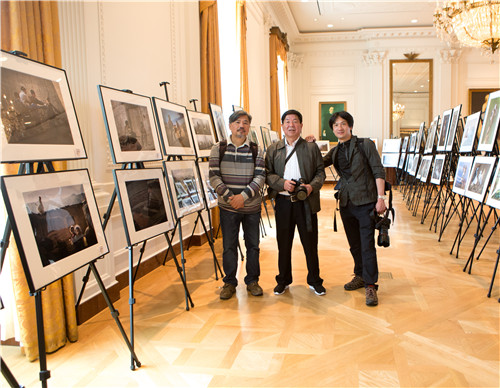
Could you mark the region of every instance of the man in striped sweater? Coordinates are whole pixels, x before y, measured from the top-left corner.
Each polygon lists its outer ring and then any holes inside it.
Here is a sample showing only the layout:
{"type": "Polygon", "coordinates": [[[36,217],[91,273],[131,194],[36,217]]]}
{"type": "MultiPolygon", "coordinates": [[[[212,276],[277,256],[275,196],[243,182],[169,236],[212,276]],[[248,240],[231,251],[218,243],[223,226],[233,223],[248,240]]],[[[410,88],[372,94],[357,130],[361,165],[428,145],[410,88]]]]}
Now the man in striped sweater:
{"type": "Polygon", "coordinates": [[[220,221],[223,238],[223,266],[225,274],[223,288],[220,294],[220,299],[230,299],[235,292],[238,281],[236,277],[238,265],[238,237],[240,228],[242,224],[246,249],[246,275],[244,279],[248,291],[255,296],[260,296],[264,293],[258,283],[260,274],[259,255],[259,226],[261,210],[261,200],[260,191],[265,181],[265,171],[263,155],[255,143],[249,141],[248,136],[252,116],[246,112],[241,110],[233,113],[229,119],[229,127],[231,131],[231,135],[228,141],[221,141],[212,147],[209,163],[209,176],[211,185],[218,194],[218,203],[220,210],[220,221]]]}

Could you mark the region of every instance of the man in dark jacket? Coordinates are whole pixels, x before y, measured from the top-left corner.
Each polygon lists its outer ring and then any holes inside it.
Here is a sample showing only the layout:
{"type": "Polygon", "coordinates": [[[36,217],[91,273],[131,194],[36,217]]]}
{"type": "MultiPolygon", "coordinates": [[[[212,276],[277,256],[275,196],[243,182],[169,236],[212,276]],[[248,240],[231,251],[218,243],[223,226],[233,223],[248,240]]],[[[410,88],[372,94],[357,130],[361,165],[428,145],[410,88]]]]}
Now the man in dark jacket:
{"type": "Polygon", "coordinates": [[[302,128],[302,114],[295,110],[289,110],[282,115],[282,128],[285,138],[271,145],[266,151],[266,181],[270,188],[269,193],[270,197],[275,199],[275,214],[279,255],[278,260],[279,273],[276,277],[277,285],[274,290],[275,295],[283,294],[292,282],[292,276],[291,253],[295,228],[297,226],[306,258],[308,270],[307,282],[312,290],[318,295],[324,295],[326,292],[319,274],[318,243],[318,228],[317,213],[320,209],[320,190],[326,177],[324,170],[323,161],[319,149],[315,144],[306,142],[301,136],[302,128]],[[303,197],[295,195],[299,186],[302,190],[303,197]]]}
{"type": "Polygon", "coordinates": [[[360,139],[352,135],[353,118],[348,112],[342,111],[333,114],[329,121],[329,125],[339,140],[338,145],[329,152],[323,159],[326,167],[333,164],[340,175],[340,179],[336,187],[338,190],[339,206],[341,217],[354,261],[354,278],[343,287],[348,291],[365,287],[366,302],[367,306],[376,306],[378,302],[377,290],[378,268],[375,244],[375,210],[379,215],[386,210],[385,201],[385,172],[375,145],[370,139],[360,139]]]}

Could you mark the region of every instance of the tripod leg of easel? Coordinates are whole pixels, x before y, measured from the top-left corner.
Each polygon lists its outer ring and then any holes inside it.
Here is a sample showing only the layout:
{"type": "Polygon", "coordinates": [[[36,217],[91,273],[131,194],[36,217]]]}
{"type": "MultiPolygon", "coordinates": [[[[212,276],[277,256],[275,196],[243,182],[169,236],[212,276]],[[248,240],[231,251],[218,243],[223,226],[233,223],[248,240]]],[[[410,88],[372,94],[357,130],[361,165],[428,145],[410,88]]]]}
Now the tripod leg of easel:
{"type": "Polygon", "coordinates": [[[175,256],[174,250],[172,245],[171,242],[173,239],[175,235],[176,228],[179,221],[176,221],[176,223],[173,230],[171,238],[169,238],[167,233],[165,233],[166,238],[169,243],[169,248],[168,248],[164,258],[163,265],[164,266],[166,262],[168,255],[168,254],[170,250],[172,251],[172,255],[175,256]]]}
{"type": "Polygon", "coordinates": [[[140,250],[140,256],[137,264],[135,270],[132,281],[133,283],[131,284],[134,284],[135,283],[142,259],[145,251],[147,240],[145,240],[140,250]]]}
{"type": "MultiPolygon", "coordinates": [[[[492,277],[490,284],[489,290],[487,296],[488,298],[491,297],[492,290],[494,283],[495,278],[498,267],[499,262],[500,258],[500,248],[495,252],[497,253],[497,257],[493,272],[492,277]]],[[[500,303],[500,298],[499,301],[500,303]]]]}
{"type": "Polygon", "coordinates": [[[10,387],[15,388],[24,388],[24,386],[20,385],[17,381],[14,376],[0,356],[0,362],[1,372],[7,382],[9,383],[10,387]]]}
{"type": "MultiPolygon", "coordinates": [[[[178,223],[179,235],[179,240],[181,256],[182,272],[182,276],[185,283],[187,280],[186,271],[185,267],[185,263],[186,261],[184,255],[183,243],[182,230],[182,226],[181,222],[178,223]]],[[[186,292],[187,286],[185,290],[186,296],[186,310],[189,310],[188,296],[186,292]]]]}
{"type": "Polygon", "coordinates": [[[39,375],[42,387],[43,388],[47,388],[47,381],[50,377],[50,372],[47,368],[45,341],[44,329],[43,314],[42,299],[41,290],[34,293],[35,301],[38,343],[39,357],[40,371],[39,375]]]}
{"type": "Polygon", "coordinates": [[[217,258],[215,251],[215,249],[212,238],[209,234],[204,221],[202,217],[200,215],[201,223],[203,228],[211,249],[212,250],[214,266],[216,280],[218,280],[218,274],[217,270],[219,270],[222,278],[224,276],[217,258]]]}
{"type": "MultiPolygon", "coordinates": [[[[118,317],[119,313],[114,307],[111,301],[104,285],[101,279],[94,262],[90,262],[90,267],[107,305],[110,310],[111,314],[114,319],[129,350],[132,356],[132,359],[137,367],[140,367],[141,365],[136,355],[133,347],[129,340],[121,323],[118,317]]],[[[136,369],[132,365],[131,370],[136,369]]]]}
{"type": "Polygon", "coordinates": [[[475,253],[475,250],[483,234],[483,233],[493,209],[491,206],[490,209],[482,227],[479,221],[478,219],[478,221],[477,230],[474,236],[475,238],[474,244],[468,259],[464,268],[463,267],[463,272],[466,272],[468,265],[469,267],[468,273],[471,274],[472,265],[475,253]]]}
{"type": "Polygon", "coordinates": [[[194,225],[193,230],[189,239],[188,244],[186,248],[186,250],[189,250],[191,243],[191,241],[194,235],[197,225],[199,218],[200,220],[201,214],[200,216],[201,211],[198,211],[198,215],[195,221],[194,225]]]}
{"type": "MultiPolygon", "coordinates": [[[[129,301],[128,299],[129,307],[129,311],[130,333],[130,343],[133,350],[134,348],[134,307],[135,301],[133,289],[134,289],[133,260],[133,246],[128,247],[129,255],[129,301]]],[[[134,357],[131,355],[131,370],[135,370],[134,357]]]]}
{"type": "Polygon", "coordinates": [[[264,195],[262,191],[261,192],[262,202],[264,206],[264,209],[266,213],[269,224],[269,227],[272,228],[268,211],[267,206],[267,202],[264,195]]]}

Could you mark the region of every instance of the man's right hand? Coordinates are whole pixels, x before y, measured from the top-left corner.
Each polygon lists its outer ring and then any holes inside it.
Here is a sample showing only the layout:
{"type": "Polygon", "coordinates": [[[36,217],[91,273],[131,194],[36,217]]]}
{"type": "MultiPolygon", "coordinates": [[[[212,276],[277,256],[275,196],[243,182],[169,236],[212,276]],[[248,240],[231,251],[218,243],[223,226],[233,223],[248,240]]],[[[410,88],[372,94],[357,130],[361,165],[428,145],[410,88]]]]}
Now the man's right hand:
{"type": "Polygon", "coordinates": [[[316,139],[314,135],[307,135],[309,136],[305,137],[305,140],[308,142],[316,142],[316,139]]]}

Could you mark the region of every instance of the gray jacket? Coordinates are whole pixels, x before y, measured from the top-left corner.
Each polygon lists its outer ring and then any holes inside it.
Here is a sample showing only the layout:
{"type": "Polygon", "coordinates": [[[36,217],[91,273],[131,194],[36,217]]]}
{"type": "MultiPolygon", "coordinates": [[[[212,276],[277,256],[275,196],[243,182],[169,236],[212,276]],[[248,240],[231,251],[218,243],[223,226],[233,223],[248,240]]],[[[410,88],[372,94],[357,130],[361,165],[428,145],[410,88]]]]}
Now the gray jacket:
{"type": "MultiPolygon", "coordinates": [[[[378,194],[375,179],[380,178],[385,180],[385,171],[374,142],[369,139],[359,139],[360,145],[356,136],[352,136],[348,153],[348,159],[350,162],[350,167],[352,176],[347,181],[342,175],[336,188],[339,190],[339,198],[340,206],[345,207],[349,199],[354,205],[358,206],[376,202],[378,194]],[[367,159],[362,155],[358,147],[362,147],[367,159]]],[[[336,163],[339,146],[337,144],[323,159],[326,168],[327,167],[336,163]]]]}
{"type": "MultiPolygon", "coordinates": [[[[313,190],[307,199],[309,203],[312,213],[314,214],[320,211],[320,190],[326,178],[321,152],[315,143],[309,143],[300,137],[296,144],[296,152],[301,176],[307,184],[311,185],[313,190]]],[[[285,179],[283,178],[285,167],[286,151],[285,138],[275,143],[274,143],[267,149],[265,161],[266,169],[266,182],[269,186],[268,194],[273,199],[278,193],[284,190],[285,179]]]]}

